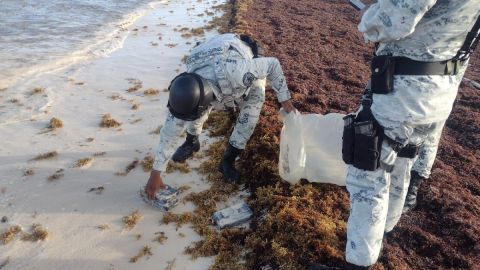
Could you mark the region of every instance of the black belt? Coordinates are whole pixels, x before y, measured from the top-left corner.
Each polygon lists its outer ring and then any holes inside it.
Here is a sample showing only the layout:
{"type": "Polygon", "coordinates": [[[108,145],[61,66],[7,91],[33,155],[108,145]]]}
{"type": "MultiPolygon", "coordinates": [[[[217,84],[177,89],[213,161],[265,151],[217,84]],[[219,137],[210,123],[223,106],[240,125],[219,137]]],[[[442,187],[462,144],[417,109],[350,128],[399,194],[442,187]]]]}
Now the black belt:
{"type": "Polygon", "coordinates": [[[412,76],[419,75],[457,75],[459,70],[462,66],[466,64],[467,60],[452,60],[433,62],[425,62],[413,60],[406,57],[392,57],[391,59],[395,63],[394,75],[408,75],[412,76]]]}

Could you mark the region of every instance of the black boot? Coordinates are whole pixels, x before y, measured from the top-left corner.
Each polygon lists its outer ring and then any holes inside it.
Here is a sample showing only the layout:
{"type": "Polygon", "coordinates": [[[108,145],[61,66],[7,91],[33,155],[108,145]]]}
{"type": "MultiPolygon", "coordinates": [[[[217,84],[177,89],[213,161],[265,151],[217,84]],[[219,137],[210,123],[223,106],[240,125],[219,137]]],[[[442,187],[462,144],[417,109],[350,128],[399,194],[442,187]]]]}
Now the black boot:
{"type": "Polygon", "coordinates": [[[406,197],[404,206],[403,210],[403,214],[415,208],[417,204],[417,200],[418,190],[422,182],[425,178],[421,177],[416,171],[411,171],[411,176],[410,183],[406,197]]]}
{"type": "Polygon", "coordinates": [[[200,147],[198,136],[192,135],[187,132],[187,135],[186,140],[176,151],[172,157],[173,162],[185,162],[188,158],[192,157],[194,153],[199,151],[200,147]]]}
{"type": "Polygon", "coordinates": [[[239,174],[235,167],[235,160],[239,154],[240,154],[241,150],[234,147],[229,143],[226,149],[222,160],[219,166],[219,170],[223,175],[225,180],[229,182],[238,182],[240,178],[239,174]]]}

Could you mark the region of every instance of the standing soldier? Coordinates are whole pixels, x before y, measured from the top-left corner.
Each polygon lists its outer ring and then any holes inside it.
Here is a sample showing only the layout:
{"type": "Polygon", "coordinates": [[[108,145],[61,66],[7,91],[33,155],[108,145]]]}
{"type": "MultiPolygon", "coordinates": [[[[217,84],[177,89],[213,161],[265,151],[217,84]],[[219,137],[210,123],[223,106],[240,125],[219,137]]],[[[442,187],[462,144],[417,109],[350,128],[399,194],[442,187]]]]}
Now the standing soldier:
{"type": "Polygon", "coordinates": [[[187,72],[179,75],[171,82],[168,107],[170,112],[161,131],[152,172],[145,189],[148,199],[153,200],[157,191],[165,186],[160,175],[165,169],[170,158],[177,162],[183,162],[200,149],[199,137],[203,125],[213,107],[233,108],[239,107],[240,111],[223,158],[219,166],[219,170],[227,181],[235,182],[239,180],[239,174],[235,168],[235,160],[245,147],[255,128],[265,99],[265,85],[267,79],[276,93],[278,100],[286,112],[294,110],[288,88],[279,62],[276,58],[266,57],[258,58],[259,48],[253,40],[245,36],[238,37],[234,34],[224,34],[215,37],[196,47],[187,60],[187,72]],[[175,145],[185,130],[185,125],[187,133],[186,141],[175,151],[175,145]]]}
{"type": "MultiPolygon", "coordinates": [[[[392,230],[400,218],[409,184],[413,162],[426,138],[438,138],[451,109],[468,63],[468,58],[478,40],[480,6],[477,0],[404,0],[398,1],[380,0],[368,8],[362,18],[359,28],[368,42],[380,43],[372,62],[372,76],[362,103],[362,108],[358,114],[347,117],[345,123],[343,156],[346,163],[350,164],[346,181],[350,197],[350,215],[348,220],[346,253],[347,269],[367,269],[377,261],[381,250],[384,234],[392,230]]],[[[310,269],[332,269],[321,265],[313,265],[310,269]]]]}

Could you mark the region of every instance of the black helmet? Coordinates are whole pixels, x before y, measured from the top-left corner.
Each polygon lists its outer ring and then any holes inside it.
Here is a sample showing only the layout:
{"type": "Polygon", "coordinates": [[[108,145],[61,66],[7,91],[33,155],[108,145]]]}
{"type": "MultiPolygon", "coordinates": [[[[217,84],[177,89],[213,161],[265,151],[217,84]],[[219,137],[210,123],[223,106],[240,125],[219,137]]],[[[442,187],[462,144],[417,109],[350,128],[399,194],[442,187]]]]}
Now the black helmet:
{"type": "Polygon", "coordinates": [[[214,99],[214,94],[212,90],[208,85],[205,87],[207,83],[202,77],[194,73],[183,73],[174,78],[169,87],[170,92],[169,97],[168,107],[172,115],[179,119],[187,121],[192,121],[200,118],[203,113],[210,105],[210,104],[214,99]]]}
{"type": "Polygon", "coordinates": [[[240,35],[240,40],[247,44],[250,48],[251,49],[254,56],[254,58],[264,57],[264,51],[262,47],[258,45],[258,41],[257,43],[254,39],[247,35],[240,35]]]}

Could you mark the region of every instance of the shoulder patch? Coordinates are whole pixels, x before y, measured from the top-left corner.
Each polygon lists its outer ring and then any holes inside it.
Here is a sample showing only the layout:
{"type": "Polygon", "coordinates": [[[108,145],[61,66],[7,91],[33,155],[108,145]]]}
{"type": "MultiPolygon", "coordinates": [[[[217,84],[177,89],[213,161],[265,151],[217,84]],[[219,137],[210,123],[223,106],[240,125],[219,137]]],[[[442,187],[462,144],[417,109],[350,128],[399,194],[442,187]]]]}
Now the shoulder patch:
{"type": "Polygon", "coordinates": [[[244,74],[243,78],[243,82],[244,86],[249,87],[253,84],[253,82],[257,79],[253,73],[249,72],[248,72],[244,74]]]}

